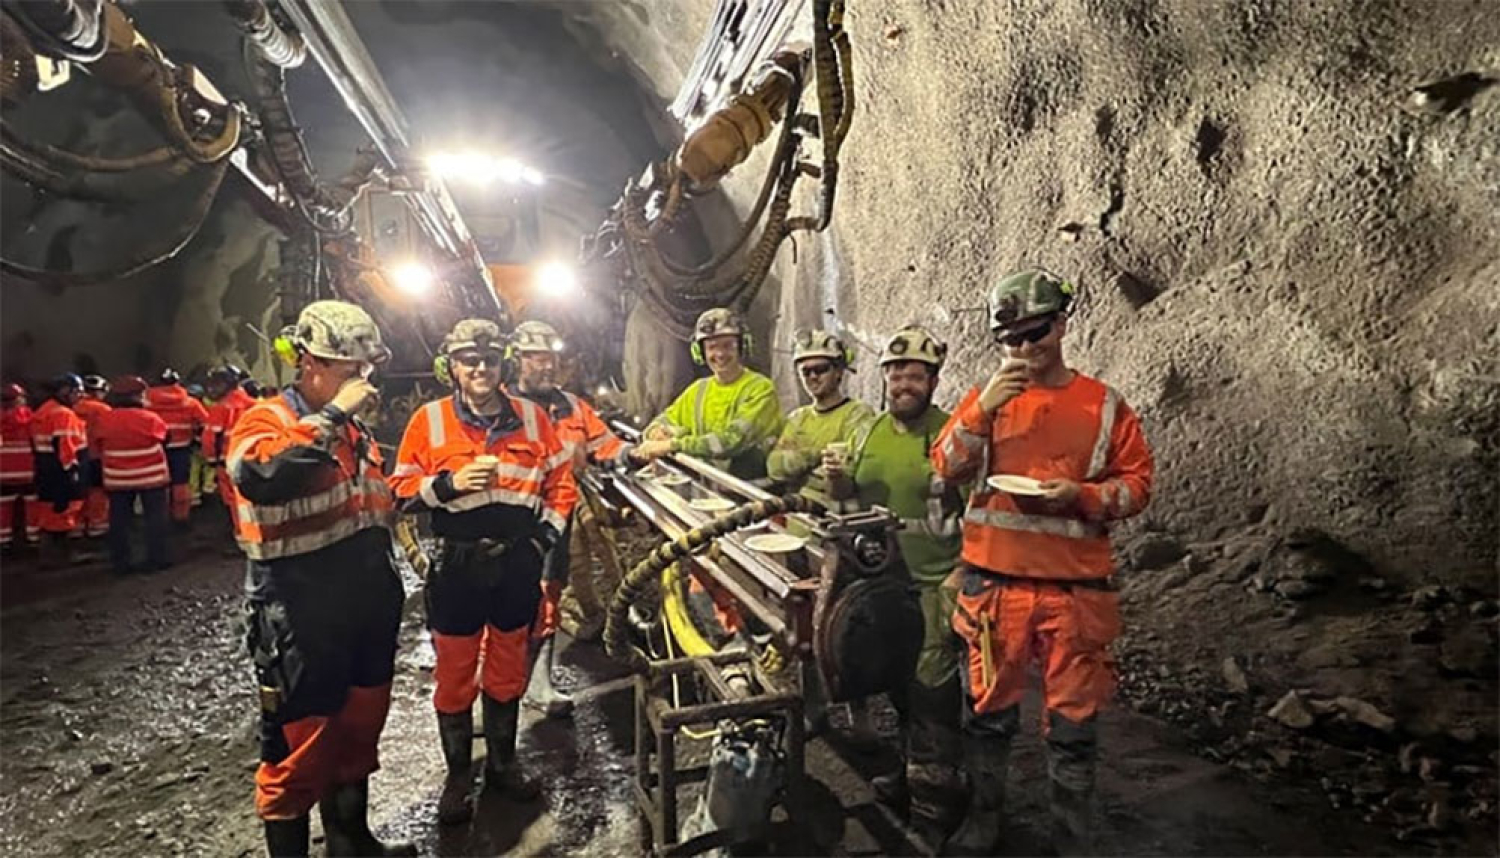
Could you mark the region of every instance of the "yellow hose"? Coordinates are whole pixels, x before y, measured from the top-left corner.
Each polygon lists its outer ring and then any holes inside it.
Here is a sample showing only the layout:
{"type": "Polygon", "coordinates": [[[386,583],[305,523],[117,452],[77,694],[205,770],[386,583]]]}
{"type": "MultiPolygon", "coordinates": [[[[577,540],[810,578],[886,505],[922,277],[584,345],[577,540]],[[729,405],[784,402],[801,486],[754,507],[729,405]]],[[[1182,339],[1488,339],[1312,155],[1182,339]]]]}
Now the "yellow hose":
{"type": "Polygon", "coordinates": [[[687,588],[682,564],[678,563],[668,567],[662,574],[662,611],[668,632],[675,640],[682,653],[688,657],[706,657],[718,651],[702,634],[691,618],[685,596],[687,588]]]}

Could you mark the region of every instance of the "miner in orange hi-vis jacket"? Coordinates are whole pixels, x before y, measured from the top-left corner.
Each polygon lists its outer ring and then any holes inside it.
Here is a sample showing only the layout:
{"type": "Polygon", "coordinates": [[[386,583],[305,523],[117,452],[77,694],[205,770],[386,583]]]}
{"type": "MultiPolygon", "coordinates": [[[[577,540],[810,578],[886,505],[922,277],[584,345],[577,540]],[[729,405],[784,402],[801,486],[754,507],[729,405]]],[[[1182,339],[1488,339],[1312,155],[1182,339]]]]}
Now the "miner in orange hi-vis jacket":
{"type": "Polygon", "coordinates": [[[159,414],[168,426],[167,453],[171,475],[170,500],[171,519],[180,527],[186,527],[190,522],[193,493],[191,482],[193,449],[208,418],[207,409],[182,386],[180,375],[173,368],[164,369],[148,391],[147,407],[159,414]]]}
{"type": "Polygon", "coordinates": [[[468,319],[458,322],[445,339],[435,366],[437,377],[454,385],[453,395],[428,403],[414,412],[402,439],[391,484],[410,512],[430,511],[436,547],[426,588],[427,617],[436,655],[434,700],[447,775],[438,808],[439,822],[452,825],[471,817],[472,706],[482,692],[483,732],[487,750],[484,784],[515,800],[530,801],[540,796],[540,783],[523,773],[515,758],[520,704],[530,670],[529,645],[542,596],[541,583],[545,557],[561,537],[578,497],[570,458],[545,411],[531,400],[508,395],[500,385],[506,343],[497,324],[488,320],[468,319]]]}
{"type": "Polygon", "coordinates": [[[380,448],[359,415],[375,404],[378,394],[369,378],[389,354],[371,317],[353,304],[325,300],[309,304],[275,341],[277,353],[297,368],[295,384],[247,409],[230,432],[225,469],[234,487],[236,539],[247,556],[248,644],[255,667],[261,711],[261,761],[256,776],[256,805],[271,856],[307,855],[310,807],[319,804],[329,855],[416,854],[410,846],[377,842],[368,825],[369,777],[379,766],[377,748],[389,709],[403,591],[392,557],[393,494],[383,474],[380,448]]]}
{"type": "MultiPolygon", "coordinates": [[[[512,335],[510,348],[518,365],[513,395],[535,402],[547,413],[577,475],[592,462],[619,462],[631,449],[604,422],[588,402],[556,385],[557,362],[565,344],[553,327],[535,319],[518,324],[512,335]]],[[[550,717],[564,717],[572,712],[572,699],[554,687],[552,677],[556,641],[555,634],[562,596],[573,575],[592,575],[592,558],[585,555],[577,565],[572,562],[573,520],[570,516],[566,529],[548,554],[544,565],[542,606],[533,636],[536,653],[526,700],[550,717]]]]}
{"type": "Polygon", "coordinates": [[[40,506],[36,492],[35,464],[31,433],[32,411],[28,405],[26,389],[17,383],[6,383],[0,393],[0,547],[7,549],[36,543],[39,538],[39,522],[40,506]]]}
{"type": "Polygon", "coordinates": [[[92,454],[92,445],[101,417],[112,409],[106,401],[111,389],[108,381],[99,375],[85,375],[83,379],[83,392],[74,405],[74,411],[84,420],[86,433],[91,449],[91,457],[87,473],[83,475],[85,479],[85,497],[80,523],[82,534],[92,538],[105,536],[109,529],[109,501],[103,485],[102,464],[96,454],[92,454]]]}
{"type": "Polygon", "coordinates": [[[85,421],[72,409],[83,392],[83,380],[75,374],[66,373],[53,380],[51,397],[36,410],[30,423],[37,493],[40,503],[38,523],[44,539],[42,561],[43,568],[54,568],[88,559],[68,546],[68,540],[80,527],[90,459],[85,421]]]}
{"type": "Polygon", "coordinates": [[[989,325],[1007,358],[984,386],[970,390],[936,440],[930,453],[936,471],[947,481],[978,480],[965,513],[955,631],[966,642],[967,662],[960,670],[967,697],[964,728],[965,752],[974,779],[965,824],[949,843],[957,854],[993,854],[1000,835],[1004,774],[1029,666],[1036,663],[1042,676],[1054,846],[1062,855],[1089,849],[1097,741],[1097,714],[1114,692],[1115,670],[1109,647],[1121,628],[1108,524],[1140,513],[1149,500],[1155,466],[1138,418],[1113,388],[1066,366],[1062,348],[1075,288],[1053,273],[1030,269],[1001,278],[988,295],[989,325]]]}
{"type": "Polygon", "coordinates": [[[209,409],[200,440],[200,450],[206,464],[215,470],[215,486],[233,521],[235,507],[232,484],[225,471],[225,458],[227,454],[227,440],[238,419],[257,401],[241,387],[241,382],[249,376],[244,371],[233,365],[227,364],[210,371],[206,382],[207,392],[215,402],[209,409]]]}

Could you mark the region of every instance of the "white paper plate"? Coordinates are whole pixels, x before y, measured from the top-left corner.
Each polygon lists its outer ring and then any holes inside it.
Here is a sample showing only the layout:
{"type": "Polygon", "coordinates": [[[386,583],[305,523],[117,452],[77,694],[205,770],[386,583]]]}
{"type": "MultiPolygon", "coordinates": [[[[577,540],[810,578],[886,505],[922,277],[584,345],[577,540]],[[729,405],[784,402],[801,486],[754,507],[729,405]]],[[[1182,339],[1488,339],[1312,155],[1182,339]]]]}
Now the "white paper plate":
{"type": "Polygon", "coordinates": [[[745,541],[745,545],[752,550],[764,553],[785,553],[801,549],[805,544],[805,540],[800,537],[784,533],[766,533],[748,537],[745,541]]]}
{"type": "Polygon", "coordinates": [[[696,498],[689,501],[689,506],[693,509],[705,512],[722,512],[735,508],[735,504],[728,500],[721,498],[707,497],[709,498],[696,498]]]}
{"type": "Polygon", "coordinates": [[[1040,496],[1044,494],[1040,487],[1040,481],[1029,477],[1018,475],[1001,474],[988,477],[985,483],[992,488],[1009,494],[1021,496],[1040,496]]]}

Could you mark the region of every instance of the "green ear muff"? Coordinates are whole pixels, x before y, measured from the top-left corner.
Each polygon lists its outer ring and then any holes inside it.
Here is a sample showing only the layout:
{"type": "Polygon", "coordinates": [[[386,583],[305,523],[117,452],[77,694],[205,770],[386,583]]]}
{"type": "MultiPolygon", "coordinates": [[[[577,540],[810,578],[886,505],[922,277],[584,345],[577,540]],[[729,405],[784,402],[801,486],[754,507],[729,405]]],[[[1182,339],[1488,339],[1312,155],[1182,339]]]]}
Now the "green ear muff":
{"type": "Polygon", "coordinates": [[[295,344],[287,336],[278,336],[272,342],[272,349],[281,360],[289,367],[296,367],[298,354],[295,344]]]}
{"type": "Polygon", "coordinates": [[[690,354],[693,361],[696,365],[705,365],[706,361],[702,347],[701,342],[695,341],[690,344],[690,354]]]}
{"type": "Polygon", "coordinates": [[[433,359],[433,373],[440,384],[451,387],[453,383],[448,355],[440,354],[433,359]]]}

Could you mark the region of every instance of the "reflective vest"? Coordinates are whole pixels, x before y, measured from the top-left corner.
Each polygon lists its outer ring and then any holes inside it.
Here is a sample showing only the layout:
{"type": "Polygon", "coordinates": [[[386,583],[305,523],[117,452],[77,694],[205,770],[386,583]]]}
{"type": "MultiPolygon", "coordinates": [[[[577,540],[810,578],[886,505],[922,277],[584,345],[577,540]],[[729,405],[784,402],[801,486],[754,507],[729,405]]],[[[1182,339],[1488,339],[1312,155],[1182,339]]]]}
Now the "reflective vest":
{"type": "Polygon", "coordinates": [[[114,409],[103,401],[82,395],[72,408],[78,416],[84,420],[87,439],[91,445],[100,418],[114,409]]]}
{"type": "Polygon", "coordinates": [[[31,433],[32,412],[28,406],[19,405],[0,411],[0,484],[11,485],[31,485],[34,481],[35,475],[31,433]]]}
{"type": "Polygon", "coordinates": [[[30,424],[33,450],[40,457],[52,457],[63,471],[73,468],[78,462],[80,454],[86,450],[87,442],[86,428],[84,422],[73,410],[54,399],[48,399],[35,413],[30,424]]]}
{"type": "Polygon", "coordinates": [[[300,417],[289,399],[293,394],[287,391],[273,399],[261,400],[243,413],[231,432],[226,466],[235,490],[237,540],[250,560],[267,561],[309,553],[334,544],[370,527],[390,528],[393,518],[393,496],[381,469],[381,457],[375,439],[351,421],[333,430],[332,438],[325,438],[315,417],[300,417]],[[270,465],[277,456],[299,446],[326,449],[334,461],[318,465],[302,487],[298,496],[279,503],[257,504],[246,499],[240,491],[242,468],[251,464],[270,465]]]}
{"type": "Polygon", "coordinates": [[[195,399],[179,384],[149,388],[147,399],[147,407],[159,414],[168,426],[168,448],[176,449],[189,447],[207,421],[208,415],[202,403],[195,399]]]}
{"type": "Polygon", "coordinates": [[[170,484],[168,464],[163,445],[167,436],[167,427],[161,416],[144,408],[121,407],[102,414],[95,428],[91,446],[102,456],[103,484],[106,491],[159,488],[170,484]]]}
{"type": "Polygon", "coordinates": [[[970,390],[931,448],[934,469],[949,482],[978,478],[964,518],[962,558],[970,564],[995,572],[1033,578],[1094,579],[1107,577],[1114,571],[1107,522],[1138,514],[1147,505],[1155,468],[1137,416],[1113,389],[1087,376],[1078,374],[1063,388],[1030,387],[989,416],[978,405],[979,387],[970,390]],[[994,474],[1015,474],[1040,480],[1065,479],[1078,483],[1082,491],[1073,509],[1053,510],[1039,498],[1016,496],[992,489],[983,480],[994,474]]]}
{"type": "Polygon", "coordinates": [[[503,394],[520,420],[511,431],[492,431],[459,418],[454,396],[428,403],[414,413],[403,436],[392,481],[396,493],[403,498],[419,497],[430,507],[458,513],[500,503],[525,509],[562,534],[578,496],[571,470],[571,459],[542,408],[530,400],[503,394]],[[443,472],[453,473],[483,454],[499,458],[496,481],[490,489],[461,494],[445,502],[435,494],[434,483],[443,472]]]}
{"type": "Polygon", "coordinates": [[[625,444],[604,422],[588,403],[572,393],[558,389],[556,393],[555,402],[551,404],[533,399],[520,391],[514,394],[514,398],[524,398],[537,403],[546,410],[559,440],[571,459],[575,458],[580,448],[596,461],[613,461],[626,450],[625,444]]]}
{"type": "Polygon", "coordinates": [[[668,427],[680,452],[707,460],[741,478],[755,478],[765,475],[765,456],[780,434],[784,423],[784,416],[772,382],[759,373],[746,368],[738,379],[726,386],[712,376],[695,380],[651,425],[668,427]]]}
{"type": "Polygon", "coordinates": [[[243,413],[255,404],[256,400],[239,387],[235,387],[208,410],[208,414],[201,438],[200,449],[206,461],[211,464],[223,464],[225,455],[225,440],[237,421],[243,413]]]}

